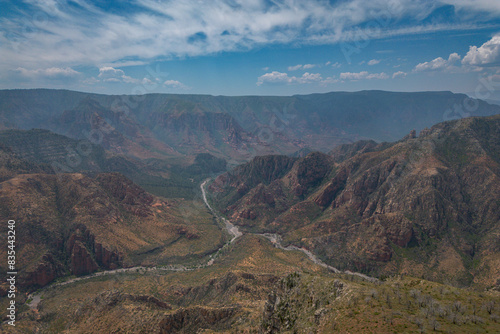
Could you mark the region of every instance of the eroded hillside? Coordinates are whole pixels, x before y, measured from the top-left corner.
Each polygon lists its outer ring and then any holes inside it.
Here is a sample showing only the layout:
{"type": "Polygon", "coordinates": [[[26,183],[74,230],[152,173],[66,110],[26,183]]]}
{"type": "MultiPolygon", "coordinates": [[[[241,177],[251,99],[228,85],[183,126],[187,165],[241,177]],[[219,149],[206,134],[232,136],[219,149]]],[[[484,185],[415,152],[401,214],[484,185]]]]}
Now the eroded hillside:
{"type": "Polygon", "coordinates": [[[281,233],[286,242],[305,247],[312,250],[328,263],[338,268],[352,268],[378,275],[401,273],[462,285],[478,284],[484,286],[494,286],[500,274],[499,238],[500,186],[500,118],[496,116],[488,118],[472,118],[442,123],[421,132],[419,136],[412,134],[393,144],[358,143],[335,150],[331,155],[312,153],[298,160],[276,156],[260,157],[219,177],[211,186],[214,204],[235,223],[249,231],[281,233]],[[282,159],[290,162],[282,165],[282,159]]]}

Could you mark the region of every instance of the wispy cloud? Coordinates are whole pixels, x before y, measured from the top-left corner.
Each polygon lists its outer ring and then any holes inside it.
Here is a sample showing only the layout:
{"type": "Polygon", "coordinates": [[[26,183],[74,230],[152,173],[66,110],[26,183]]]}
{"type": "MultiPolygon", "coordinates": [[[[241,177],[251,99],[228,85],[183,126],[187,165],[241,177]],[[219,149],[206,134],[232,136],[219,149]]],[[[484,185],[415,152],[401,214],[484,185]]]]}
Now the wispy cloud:
{"type": "Polygon", "coordinates": [[[302,66],[303,65],[299,64],[294,66],[289,66],[288,69],[288,71],[294,71],[298,70],[302,68],[302,66]]]}
{"type": "Polygon", "coordinates": [[[331,61],[327,61],[329,62],[325,63],[326,66],[331,66],[333,68],[340,68],[342,66],[341,63],[337,62],[333,63],[331,61]]]}
{"type": "MultiPolygon", "coordinates": [[[[49,68],[55,66],[95,65],[99,67],[116,62],[126,64],[128,59],[137,59],[131,62],[148,62],[154,59],[211,54],[222,51],[247,50],[257,46],[279,43],[310,44],[331,44],[359,39],[359,28],[370,22],[401,22],[404,18],[415,21],[424,18],[437,7],[436,3],[424,0],[394,0],[389,2],[380,0],[355,0],[347,2],[331,2],[319,0],[303,1],[284,0],[271,2],[262,0],[246,1],[215,0],[202,2],[194,0],[160,2],[152,0],[136,0],[108,12],[87,1],[48,1],[26,1],[29,5],[10,10],[8,14],[0,14],[0,50],[4,67],[13,69],[25,64],[33,64],[33,68],[49,68]]],[[[420,33],[457,28],[449,24],[421,24],[416,26],[387,25],[366,36],[371,39],[397,35],[420,33]]],[[[498,9],[498,5],[483,0],[479,9],[498,9]]],[[[456,9],[466,8],[475,11],[464,1],[455,1],[456,9]]],[[[475,27],[473,17],[466,26],[475,27]]]]}
{"type": "Polygon", "coordinates": [[[168,80],[164,82],[163,85],[170,88],[186,90],[190,88],[188,87],[179,81],[175,80],[168,80]]]}
{"type": "Polygon", "coordinates": [[[290,66],[288,67],[288,71],[292,71],[303,70],[311,69],[317,66],[314,64],[307,64],[301,65],[303,64],[297,64],[299,65],[290,66]]]}
{"type": "Polygon", "coordinates": [[[362,71],[360,72],[344,72],[340,74],[340,79],[342,80],[346,80],[355,81],[365,79],[387,79],[390,77],[385,73],[384,72],[378,73],[370,73],[366,71],[362,71]]]}
{"type": "Polygon", "coordinates": [[[500,13],[500,2],[496,1],[486,0],[476,0],[472,1],[468,0],[442,0],[442,2],[455,6],[458,10],[465,11],[470,11],[475,12],[479,10],[488,13],[500,13]]]}
{"type": "Polygon", "coordinates": [[[368,62],[367,64],[371,66],[374,65],[381,63],[379,62],[381,61],[377,59],[373,59],[369,61],[368,62]]]}
{"type": "Polygon", "coordinates": [[[257,86],[263,85],[264,83],[275,84],[293,84],[291,83],[305,84],[324,81],[320,73],[313,73],[305,72],[302,76],[298,77],[294,76],[290,76],[286,73],[276,71],[272,71],[274,72],[267,73],[259,77],[257,81],[257,86]]]}
{"type": "Polygon", "coordinates": [[[62,78],[75,77],[82,74],[69,67],[63,68],[54,67],[41,69],[27,69],[20,67],[14,70],[22,76],[30,78],[37,78],[42,77],[52,79],[62,78]]]}
{"type": "Polygon", "coordinates": [[[398,71],[394,73],[393,73],[392,77],[393,79],[396,78],[405,78],[407,75],[407,73],[402,71],[398,71]]]}

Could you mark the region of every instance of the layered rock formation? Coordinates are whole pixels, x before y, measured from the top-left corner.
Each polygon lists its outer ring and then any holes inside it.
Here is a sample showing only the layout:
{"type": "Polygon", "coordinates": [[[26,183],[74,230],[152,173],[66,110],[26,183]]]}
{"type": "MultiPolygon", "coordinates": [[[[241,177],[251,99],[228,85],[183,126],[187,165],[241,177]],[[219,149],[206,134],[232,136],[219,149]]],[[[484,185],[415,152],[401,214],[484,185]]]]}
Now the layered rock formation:
{"type": "MultiPolygon", "coordinates": [[[[187,225],[178,217],[177,208],[172,210],[166,202],[149,194],[119,173],[102,173],[93,175],[77,173],[51,174],[50,167],[46,172],[45,165],[38,165],[19,158],[8,149],[0,147],[0,168],[5,171],[4,178],[0,184],[0,215],[4,221],[11,219],[16,220],[16,268],[20,271],[18,288],[29,290],[44,286],[58,277],[69,275],[85,275],[99,270],[114,269],[139,263],[147,258],[156,258],[152,263],[163,257],[172,255],[162,253],[162,249],[175,241],[184,240],[190,242],[200,238],[200,233],[197,229],[187,225]],[[149,255],[149,249],[157,249],[156,253],[149,255]]],[[[6,238],[0,242],[3,246],[0,252],[6,256],[6,238]]],[[[6,224],[1,228],[6,232],[6,224]]],[[[4,264],[0,267],[5,270],[4,264]]]]}
{"type": "MultiPolygon", "coordinates": [[[[0,90],[0,129],[20,129],[43,128],[78,139],[85,138],[100,144],[106,149],[139,158],[175,157],[184,154],[210,153],[237,162],[248,161],[252,156],[268,154],[288,154],[309,149],[327,151],[338,145],[349,143],[362,138],[390,141],[398,140],[413,129],[421,130],[454,115],[448,115],[446,111],[468,99],[467,95],[444,92],[401,93],[380,91],[336,92],[323,94],[297,95],[291,97],[261,96],[228,97],[222,96],[153,94],[137,96],[115,96],[83,93],[60,90],[0,90]]],[[[470,116],[488,116],[500,113],[500,107],[477,99],[475,109],[470,116]]]]}
{"type": "Polygon", "coordinates": [[[495,236],[499,229],[500,167],[500,117],[472,118],[438,124],[418,137],[413,133],[397,143],[376,145],[372,142],[362,142],[331,151],[332,156],[315,153],[293,162],[293,166],[276,164],[278,157],[261,157],[218,178],[211,186],[213,197],[221,210],[231,218],[233,222],[254,231],[277,232],[284,234],[285,241],[310,248],[332,265],[342,268],[361,270],[375,274],[406,273],[438,280],[452,280],[455,284],[466,285],[473,283],[494,284],[493,278],[500,269],[498,258],[500,249],[495,236]],[[254,175],[262,175],[261,182],[247,172],[267,165],[272,177],[265,171],[254,175]]]}

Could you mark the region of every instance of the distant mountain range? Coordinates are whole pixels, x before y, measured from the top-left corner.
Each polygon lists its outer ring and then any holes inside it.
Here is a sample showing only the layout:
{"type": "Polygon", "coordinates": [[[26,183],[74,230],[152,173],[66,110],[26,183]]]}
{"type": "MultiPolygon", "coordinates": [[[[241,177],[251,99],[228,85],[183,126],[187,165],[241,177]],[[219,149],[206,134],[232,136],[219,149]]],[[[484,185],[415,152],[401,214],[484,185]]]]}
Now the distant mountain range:
{"type": "Polygon", "coordinates": [[[246,161],[257,155],[276,154],[292,154],[309,150],[329,151],[339,144],[351,143],[361,139],[371,139],[377,141],[397,141],[414,129],[418,131],[445,120],[467,116],[489,116],[500,113],[500,106],[469,98],[465,95],[448,92],[432,92],[402,93],[379,91],[340,92],[282,97],[251,96],[235,97],[196,95],[149,94],[139,96],[90,94],[64,90],[35,89],[31,90],[0,90],[0,129],[23,129],[42,128],[76,139],[87,139],[110,151],[142,159],[176,157],[201,153],[210,153],[236,164],[246,161]]]}

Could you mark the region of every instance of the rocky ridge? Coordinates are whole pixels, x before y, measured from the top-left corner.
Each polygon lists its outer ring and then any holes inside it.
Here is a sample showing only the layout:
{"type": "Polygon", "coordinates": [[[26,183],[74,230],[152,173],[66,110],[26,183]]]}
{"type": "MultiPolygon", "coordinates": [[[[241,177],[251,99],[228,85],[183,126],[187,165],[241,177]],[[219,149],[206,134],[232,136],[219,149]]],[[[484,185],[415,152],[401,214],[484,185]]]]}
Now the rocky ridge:
{"type": "MultiPolygon", "coordinates": [[[[306,149],[329,151],[335,146],[366,138],[383,141],[395,141],[414,128],[421,130],[443,120],[458,116],[448,112],[468,98],[464,95],[447,92],[432,92],[402,93],[378,91],[340,92],[282,97],[270,96],[266,97],[252,96],[232,97],[200,95],[149,94],[140,96],[118,96],[82,93],[62,90],[1,90],[0,95],[0,119],[3,129],[20,129],[43,128],[78,139],[87,139],[99,143],[112,152],[125,154],[139,158],[154,158],[177,157],[181,154],[211,153],[236,163],[246,161],[257,155],[280,154],[289,154],[306,149]]],[[[477,99],[477,107],[471,116],[489,116],[500,113],[500,107],[477,99]]]]}
{"type": "Polygon", "coordinates": [[[498,232],[500,187],[499,158],[500,118],[496,116],[488,118],[473,118],[441,123],[424,132],[418,137],[412,136],[391,145],[375,146],[369,142],[356,143],[350,148],[341,148],[333,152],[333,157],[318,152],[293,162],[293,167],[281,168],[282,174],[269,180],[264,171],[262,181],[252,180],[253,187],[249,187],[244,172],[266,164],[260,160],[267,160],[271,170],[279,170],[276,157],[262,157],[219,177],[210,187],[214,202],[235,224],[253,231],[282,233],[284,241],[313,250],[326,262],[340,269],[353,269],[374,273],[406,273],[438,280],[451,280],[458,285],[479,284],[496,284],[492,279],[500,269],[498,262],[499,249],[494,237],[498,232]]]}

